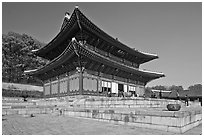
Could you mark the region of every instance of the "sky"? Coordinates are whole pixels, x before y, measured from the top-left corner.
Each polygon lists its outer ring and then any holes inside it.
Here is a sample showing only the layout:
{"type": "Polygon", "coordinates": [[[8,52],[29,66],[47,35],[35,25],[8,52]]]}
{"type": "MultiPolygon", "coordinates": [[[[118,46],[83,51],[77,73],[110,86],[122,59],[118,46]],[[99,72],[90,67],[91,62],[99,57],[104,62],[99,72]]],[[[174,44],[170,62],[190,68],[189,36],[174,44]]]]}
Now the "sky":
{"type": "Polygon", "coordinates": [[[149,86],[163,85],[167,86],[176,85],[181,86],[185,89],[192,85],[202,83],[202,3],[196,2],[184,3],[186,2],[178,3],[179,2],[173,3],[146,2],[118,3],[94,3],[88,2],[78,3],[69,2],[60,3],[56,2],[52,3],[30,3],[8,3],[2,2],[2,33],[6,35],[9,31],[13,31],[22,34],[24,33],[30,35],[40,41],[46,43],[48,43],[59,33],[65,11],[72,13],[76,5],[78,5],[80,10],[96,25],[114,38],[118,38],[119,41],[132,48],[136,48],[138,50],[150,53],[156,53],[159,57],[159,58],[141,65],[140,68],[158,72],[164,72],[165,77],[151,81],[146,85],[149,86]]]}

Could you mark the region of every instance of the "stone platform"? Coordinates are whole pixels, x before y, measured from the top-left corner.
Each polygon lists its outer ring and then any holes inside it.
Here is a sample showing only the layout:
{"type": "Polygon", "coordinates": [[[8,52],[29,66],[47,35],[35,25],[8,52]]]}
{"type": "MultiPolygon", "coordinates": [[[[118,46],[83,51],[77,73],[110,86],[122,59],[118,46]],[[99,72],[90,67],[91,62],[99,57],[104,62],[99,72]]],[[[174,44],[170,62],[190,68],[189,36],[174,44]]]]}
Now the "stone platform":
{"type": "Polygon", "coordinates": [[[108,110],[102,109],[86,108],[88,109],[82,109],[66,110],[64,111],[64,115],[72,116],[76,117],[91,118],[101,121],[106,121],[114,123],[129,125],[138,127],[154,129],[161,130],[169,132],[178,133],[183,133],[194,127],[198,126],[202,121],[202,113],[201,108],[185,108],[180,111],[172,112],[174,111],[169,111],[166,109],[159,109],[142,108],[138,109],[138,108],[127,109],[121,108],[108,110]]]}
{"type": "Polygon", "coordinates": [[[145,99],[140,98],[134,99],[107,98],[90,98],[86,99],[77,99],[73,101],[65,100],[42,100],[38,100],[27,102],[18,102],[12,103],[8,101],[4,101],[3,104],[2,115],[8,115],[17,114],[21,115],[40,114],[44,114],[65,115],[73,117],[76,117],[92,119],[100,121],[105,121],[117,124],[131,125],[132,126],[153,129],[176,133],[180,134],[185,132],[194,127],[198,126],[202,121],[202,110],[201,106],[196,106],[192,105],[189,107],[185,107],[182,102],[177,101],[173,100],[145,99]],[[168,111],[166,107],[168,103],[175,104],[181,104],[182,108],[178,111],[168,111]]]}

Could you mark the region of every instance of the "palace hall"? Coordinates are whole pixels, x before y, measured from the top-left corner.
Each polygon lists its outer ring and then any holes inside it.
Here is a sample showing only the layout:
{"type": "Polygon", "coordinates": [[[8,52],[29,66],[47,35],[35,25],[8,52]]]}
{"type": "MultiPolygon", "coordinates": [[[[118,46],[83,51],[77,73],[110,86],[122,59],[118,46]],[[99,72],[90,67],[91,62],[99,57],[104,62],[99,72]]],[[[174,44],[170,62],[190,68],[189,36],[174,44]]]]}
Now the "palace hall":
{"type": "Polygon", "coordinates": [[[39,79],[43,82],[43,87],[44,97],[58,97],[78,95],[101,96],[118,96],[126,92],[127,94],[129,91],[132,96],[143,96],[145,91],[145,85],[151,81],[165,76],[163,73],[140,69],[140,65],[158,58],[159,57],[155,54],[146,53],[129,47],[121,42],[116,38],[114,38],[102,30],[91,21],[80,11],[77,5],[71,15],[66,12],[59,32],[48,44],[41,48],[31,51],[36,55],[50,61],[43,67],[25,71],[26,74],[31,75],[39,79]]]}

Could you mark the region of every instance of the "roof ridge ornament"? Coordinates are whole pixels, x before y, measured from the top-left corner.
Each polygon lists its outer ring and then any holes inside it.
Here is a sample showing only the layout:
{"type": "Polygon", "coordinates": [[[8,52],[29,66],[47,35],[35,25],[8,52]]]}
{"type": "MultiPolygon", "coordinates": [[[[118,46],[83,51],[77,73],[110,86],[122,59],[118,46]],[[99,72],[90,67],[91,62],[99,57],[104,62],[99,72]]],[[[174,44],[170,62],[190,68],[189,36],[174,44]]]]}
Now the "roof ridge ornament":
{"type": "Polygon", "coordinates": [[[67,18],[69,20],[71,18],[70,13],[66,11],[65,14],[65,18],[67,18]]]}
{"type": "Polygon", "coordinates": [[[74,36],[72,39],[72,42],[77,40],[76,39],[74,36]]]}
{"type": "Polygon", "coordinates": [[[78,9],[80,7],[77,5],[74,7],[78,9]]]}

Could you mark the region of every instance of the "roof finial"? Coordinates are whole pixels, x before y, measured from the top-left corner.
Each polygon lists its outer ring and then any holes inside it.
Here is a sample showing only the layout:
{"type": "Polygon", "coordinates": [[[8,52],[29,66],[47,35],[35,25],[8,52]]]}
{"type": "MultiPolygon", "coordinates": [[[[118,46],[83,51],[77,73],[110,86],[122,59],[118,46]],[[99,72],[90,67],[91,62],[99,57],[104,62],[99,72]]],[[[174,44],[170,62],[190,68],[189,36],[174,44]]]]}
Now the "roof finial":
{"type": "Polygon", "coordinates": [[[71,17],[69,12],[65,12],[65,18],[70,19],[70,17],[71,17]]]}
{"type": "Polygon", "coordinates": [[[72,41],[76,41],[75,36],[74,38],[73,36],[72,41]]]}
{"type": "Polygon", "coordinates": [[[77,5],[74,7],[78,9],[80,7],[77,5]]]}

